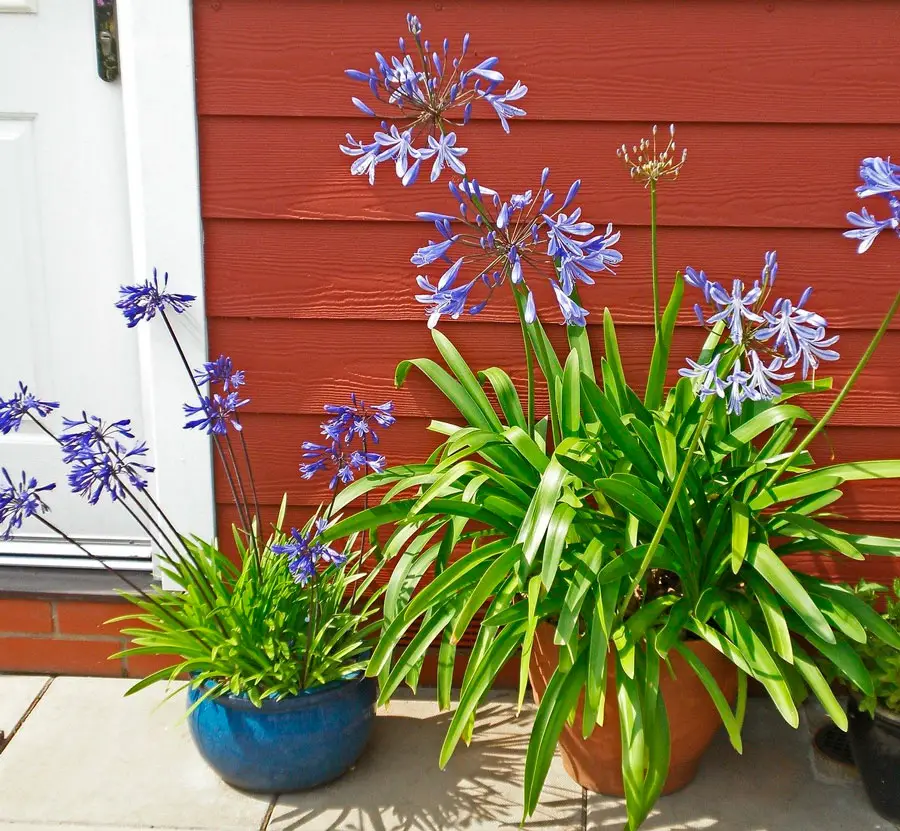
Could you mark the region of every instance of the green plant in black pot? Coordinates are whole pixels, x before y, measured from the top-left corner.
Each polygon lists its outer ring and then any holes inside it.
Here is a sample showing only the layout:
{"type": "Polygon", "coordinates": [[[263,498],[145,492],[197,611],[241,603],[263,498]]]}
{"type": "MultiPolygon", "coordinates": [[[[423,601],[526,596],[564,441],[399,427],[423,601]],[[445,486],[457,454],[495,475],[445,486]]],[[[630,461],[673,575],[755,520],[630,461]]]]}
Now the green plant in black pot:
{"type": "MultiPolygon", "coordinates": [[[[856,644],[856,649],[872,680],[872,690],[851,695],[848,706],[850,739],[855,762],[859,770],[868,796],[876,811],[891,822],[900,823],[900,652],[885,640],[878,637],[870,637],[863,643],[856,644]]],[[[872,607],[879,610],[886,623],[895,633],[894,640],[900,640],[900,579],[895,579],[892,592],[880,585],[865,582],[857,588],[857,594],[872,607]]]]}

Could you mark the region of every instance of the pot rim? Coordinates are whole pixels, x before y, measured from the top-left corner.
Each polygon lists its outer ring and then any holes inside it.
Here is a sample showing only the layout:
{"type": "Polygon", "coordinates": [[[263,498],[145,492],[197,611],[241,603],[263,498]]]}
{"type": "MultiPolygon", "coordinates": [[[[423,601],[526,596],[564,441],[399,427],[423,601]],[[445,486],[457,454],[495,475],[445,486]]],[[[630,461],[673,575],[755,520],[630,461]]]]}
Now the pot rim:
{"type": "MultiPolygon", "coordinates": [[[[302,690],[297,694],[278,699],[270,697],[263,699],[260,706],[253,705],[246,693],[236,694],[228,692],[206,699],[205,703],[215,703],[231,709],[252,711],[256,713],[275,712],[290,712],[320,706],[323,696],[332,699],[346,696],[367,679],[363,671],[359,670],[348,677],[302,690]]],[[[207,680],[199,687],[191,684],[190,693],[197,694],[200,689],[209,689],[215,683],[211,680],[207,680]]]]}
{"type": "MultiPolygon", "coordinates": [[[[900,726],[900,712],[893,711],[878,703],[876,703],[874,718],[884,721],[896,726],[900,726]]],[[[854,702],[857,710],[865,715],[869,715],[868,712],[859,709],[859,705],[862,698],[856,691],[850,692],[850,697],[854,702]]]]}

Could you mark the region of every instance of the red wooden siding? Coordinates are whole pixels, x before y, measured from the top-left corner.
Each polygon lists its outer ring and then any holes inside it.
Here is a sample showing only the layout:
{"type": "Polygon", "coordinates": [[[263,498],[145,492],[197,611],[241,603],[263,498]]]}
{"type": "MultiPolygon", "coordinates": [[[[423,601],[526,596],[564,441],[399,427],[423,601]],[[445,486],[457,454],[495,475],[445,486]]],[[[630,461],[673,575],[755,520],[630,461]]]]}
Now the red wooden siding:
{"type": "MultiPolygon", "coordinates": [[[[645,374],[651,344],[646,193],[631,183],[614,150],[647,134],[649,123],[677,121],[679,144],[690,148],[683,176],[661,192],[661,270],[665,276],[690,263],[718,279],[758,275],[764,250],[779,250],[781,288],[794,297],[812,283],[816,305],[842,336],[836,382],[844,380],[870,338],[900,281],[897,241],[884,238],[861,259],[840,235],[846,211],[855,206],[856,169],[861,156],[900,154],[900,107],[896,106],[900,12],[895,1],[809,0],[754,2],[715,0],[554,0],[445,1],[416,8],[404,0],[196,0],[194,10],[207,299],[212,353],[229,352],[247,371],[253,403],[245,423],[267,511],[288,491],[298,516],[327,496],[323,482],[304,482],[296,475],[300,441],[315,436],[322,405],[354,389],[372,402],[394,398],[400,419],[381,444],[392,462],[417,461],[434,445],[427,419],[454,415],[445,401],[415,374],[399,392],[392,388],[394,366],[404,358],[435,353],[413,294],[415,274],[408,256],[429,237],[429,227],[411,220],[414,210],[448,208],[445,184],[402,189],[385,165],[375,188],[349,175],[347,158],[336,149],[345,132],[364,133],[374,126],[349,104],[357,86],[343,76],[344,67],[368,68],[375,48],[391,53],[409,10],[416,11],[433,40],[446,34],[457,43],[468,29],[477,55],[498,54],[504,74],[528,84],[527,118],[515,121],[508,137],[494,120],[476,120],[465,129],[466,161],[483,181],[506,192],[533,186],[542,167],[550,164],[557,189],[581,177],[584,214],[598,224],[613,220],[622,231],[624,261],[616,277],[604,276],[582,296],[597,322],[604,304],[613,310],[630,378],[645,374]]],[[[822,460],[900,456],[900,323],[895,326],[816,453],[822,460]]],[[[499,297],[481,316],[443,327],[476,367],[502,365],[521,382],[523,361],[511,305],[499,297]]],[[[900,532],[900,483],[853,483],[840,507],[849,526],[883,534],[900,532]]],[[[676,337],[675,356],[694,354],[699,334],[686,313],[676,337]]],[[[227,488],[217,478],[221,527],[230,521],[227,488]]],[[[848,577],[847,567],[804,558],[803,564],[848,577]]],[[[894,565],[884,560],[868,567],[872,576],[885,576],[894,565]]],[[[831,397],[823,394],[812,409],[821,413],[831,397]]],[[[602,344],[600,326],[593,325],[592,339],[602,344]]]]}

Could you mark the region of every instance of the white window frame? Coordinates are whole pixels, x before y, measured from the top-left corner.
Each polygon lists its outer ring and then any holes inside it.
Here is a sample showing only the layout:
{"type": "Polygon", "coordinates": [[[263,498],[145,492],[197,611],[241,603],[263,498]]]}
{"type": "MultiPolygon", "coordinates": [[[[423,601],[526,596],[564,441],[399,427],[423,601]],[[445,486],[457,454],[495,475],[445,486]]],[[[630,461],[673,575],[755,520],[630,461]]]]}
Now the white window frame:
{"type": "MultiPolygon", "coordinates": [[[[207,361],[207,331],[204,294],[196,102],[195,98],[192,12],[190,0],[117,0],[118,32],[134,273],[140,280],[150,275],[154,266],[171,274],[174,291],[196,295],[197,300],[186,313],[171,318],[191,366],[207,361]]],[[[211,444],[195,433],[188,436],[183,429],[182,404],[192,398],[193,388],[162,323],[154,320],[152,325],[139,327],[139,354],[144,382],[144,416],[149,432],[146,438],[155,456],[157,470],[151,480],[157,500],[180,532],[212,540],[216,530],[211,444]]]]}

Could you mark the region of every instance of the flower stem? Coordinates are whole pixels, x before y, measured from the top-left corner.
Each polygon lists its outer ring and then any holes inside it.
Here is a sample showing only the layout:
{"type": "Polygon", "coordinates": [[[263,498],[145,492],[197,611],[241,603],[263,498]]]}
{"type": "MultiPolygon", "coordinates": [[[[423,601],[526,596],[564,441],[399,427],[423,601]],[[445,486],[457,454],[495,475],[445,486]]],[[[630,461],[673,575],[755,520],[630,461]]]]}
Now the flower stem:
{"type": "Polygon", "coordinates": [[[651,271],[653,302],[654,336],[658,341],[660,334],[660,323],[659,318],[660,314],[659,293],[657,238],[657,190],[656,181],[651,179],[649,183],[651,227],[651,271]]]}
{"type": "Polygon", "coordinates": [[[786,459],[782,463],[769,479],[763,489],[765,490],[781,477],[794,461],[825,427],[830,420],[837,411],[859,377],[881,341],[885,335],[892,320],[900,307],[900,293],[898,293],[885,316],[881,324],[858,363],[831,405],[825,413],[786,459]]]}
{"type": "MultiPolygon", "coordinates": [[[[216,434],[212,434],[212,442],[217,452],[228,482],[234,504],[238,512],[241,523],[248,527],[245,530],[252,534],[253,530],[249,518],[246,503],[239,500],[233,474],[229,468],[219,438],[216,434]]],[[[164,310],[160,310],[160,314],[179,355],[183,366],[201,403],[204,397],[194,376],[189,363],[178,338],[164,310]]]]}

